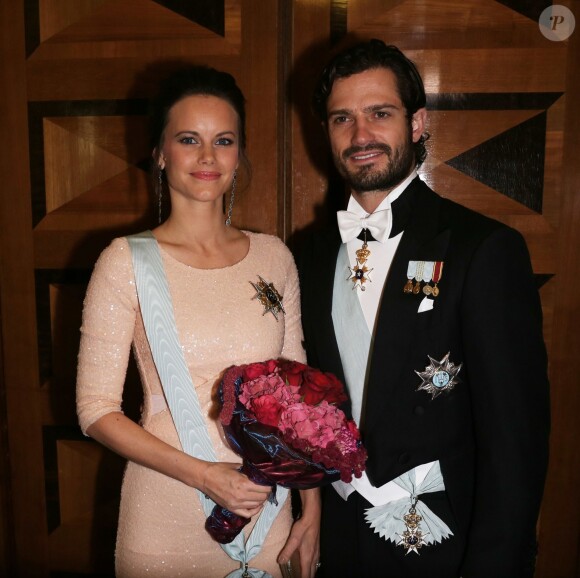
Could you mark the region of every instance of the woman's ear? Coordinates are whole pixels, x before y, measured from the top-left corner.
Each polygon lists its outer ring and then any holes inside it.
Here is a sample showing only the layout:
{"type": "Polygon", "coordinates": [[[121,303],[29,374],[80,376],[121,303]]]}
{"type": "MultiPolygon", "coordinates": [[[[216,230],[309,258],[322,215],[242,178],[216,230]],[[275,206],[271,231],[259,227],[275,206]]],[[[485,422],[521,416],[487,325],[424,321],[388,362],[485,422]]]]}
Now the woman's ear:
{"type": "Polygon", "coordinates": [[[157,147],[155,147],[152,152],[152,157],[157,164],[160,170],[164,170],[165,166],[166,163],[165,158],[162,152],[158,151],[157,147]]]}

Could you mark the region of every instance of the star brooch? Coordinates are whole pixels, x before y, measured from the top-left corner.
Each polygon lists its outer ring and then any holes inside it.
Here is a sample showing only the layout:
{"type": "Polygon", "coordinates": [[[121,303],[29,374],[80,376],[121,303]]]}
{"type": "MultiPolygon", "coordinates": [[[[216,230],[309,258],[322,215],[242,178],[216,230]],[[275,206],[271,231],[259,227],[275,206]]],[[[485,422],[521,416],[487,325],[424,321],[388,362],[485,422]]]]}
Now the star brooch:
{"type": "Polygon", "coordinates": [[[439,361],[438,361],[429,356],[430,364],[425,367],[425,371],[420,372],[415,370],[415,373],[423,380],[416,391],[426,391],[431,394],[433,399],[444,392],[451,391],[459,381],[457,376],[463,364],[456,365],[449,360],[450,351],[439,361]]]}
{"type": "Polygon", "coordinates": [[[276,320],[278,320],[278,313],[286,314],[282,304],[283,298],[275,288],[273,283],[268,283],[260,276],[258,276],[259,280],[257,283],[250,282],[256,291],[256,293],[252,299],[258,299],[264,308],[263,315],[269,312],[272,313],[276,320]]]}

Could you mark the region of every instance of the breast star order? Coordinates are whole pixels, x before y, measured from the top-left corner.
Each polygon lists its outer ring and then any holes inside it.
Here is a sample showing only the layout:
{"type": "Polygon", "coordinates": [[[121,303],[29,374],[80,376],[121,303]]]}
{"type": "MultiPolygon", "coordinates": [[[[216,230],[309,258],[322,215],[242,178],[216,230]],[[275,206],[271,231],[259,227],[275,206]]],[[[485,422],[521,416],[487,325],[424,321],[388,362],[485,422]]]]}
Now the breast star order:
{"type": "Polygon", "coordinates": [[[431,363],[425,367],[425,371],[420,372],[415,370],[415,372],[423,381],[418,387],[416,391],[424,390],[431,394],[432,400],[442,393],[452,390],[459,381],[457,376],[463,364],[456,365],[449,360],[450,352],[448,352],[439,362],[430,356],[428,356],[431,363]]]}
{"type": "Polygon", "coordinates": [[[270,311],[278,322],[278,313],[286,314],[282,304],[283,297],[275,288],[273,284],[265,281],[262,277],[258,275],[259,281],[258,283],[250,282],[256,291],[256,295],[251,299],[258,299],[264,308],[263,315],[264,315],[270,311]]]}

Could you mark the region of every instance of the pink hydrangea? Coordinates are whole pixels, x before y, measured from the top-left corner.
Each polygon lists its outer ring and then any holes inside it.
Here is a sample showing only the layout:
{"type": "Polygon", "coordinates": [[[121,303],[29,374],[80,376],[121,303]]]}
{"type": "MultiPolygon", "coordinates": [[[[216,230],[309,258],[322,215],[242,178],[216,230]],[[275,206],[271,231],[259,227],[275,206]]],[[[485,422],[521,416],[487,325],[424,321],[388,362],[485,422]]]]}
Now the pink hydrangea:
{"type": "Polygon", "coordinates": [[[345,415],[341,410],[325,401],[314,407],[303,402],[292,404],[281,413],[279,427],[281,431],[292,439],[299,439],[305,441],[311,447],[326,448],[329,443],[335,440],[345,420],[345,415]]]}
{"type": "Polygon", "coordinates": [[[295,386],[287,385],[277,373],[273,373],[267,375],[261,376],[253,380],[242,383],[240,391],[239,400],[247,409],[251,409],[251,401],[262,396],[272,396],[281,406],[286,406],[296,402],[300,399],[299,392],[299,387],[295,386]]]}

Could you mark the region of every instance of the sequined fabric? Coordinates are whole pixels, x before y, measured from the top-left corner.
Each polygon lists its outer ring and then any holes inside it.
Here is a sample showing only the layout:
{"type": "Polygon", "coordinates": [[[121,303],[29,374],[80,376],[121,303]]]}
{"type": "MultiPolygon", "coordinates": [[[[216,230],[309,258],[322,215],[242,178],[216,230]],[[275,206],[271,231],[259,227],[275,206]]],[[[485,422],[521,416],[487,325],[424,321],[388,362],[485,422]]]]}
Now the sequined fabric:
{"type": "MultiPolygon", "coordinates": [[[[162,257],[170,289],[180,341],[205,416],[211,405],[211,391],[222,370],[229,365],[247,363],[281,356],[304,361],[300,320],[298,278],[291,254],[278,238],[246,232],[250,239],[250,248],[246,257],[235,265],[219,269],[196,269],[180,263],[161,249],[162,257]],[[265,314],[252,284],[259,276],[273,284],[282,296],[286,315],[278,315],[278,322],[271,313],[265,314]]],[[[171,445],[180,447],[176,431],[164,401],[162,388],[152,359],[139,310],[129,248],[126,239],[115,239],[97,261],[85,299],[77,380],[77,410],[83,431],[106,413],[121,410],[122,392],[130,349],[132,344],[144,391],[144,405],[140,423],[143,427],[171,445]]],[[[141,578],[145,576],[219,578],[238,568],[239,564],[231,560],[204,530],[204,517],[195,489],[130,461],[124,476],[117,538],[116,569],[118,578],[141,578]]],[[[275,576],[281,575],[275,558],[284,544],[291,522],[289,499],[269,533],[262,551],[250,564],[275,576]]],[[[209,432],[219,460],[240,462],[239,458],[222,442],[218,424],[206,416],[209,432]]]]}

